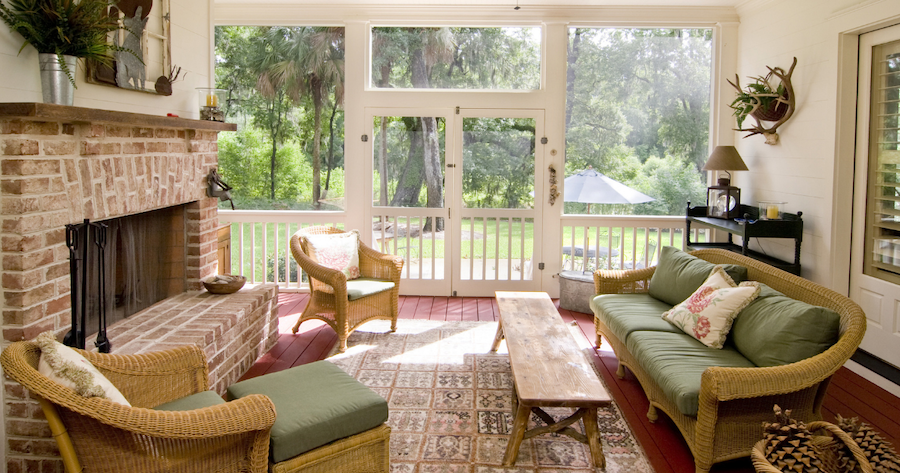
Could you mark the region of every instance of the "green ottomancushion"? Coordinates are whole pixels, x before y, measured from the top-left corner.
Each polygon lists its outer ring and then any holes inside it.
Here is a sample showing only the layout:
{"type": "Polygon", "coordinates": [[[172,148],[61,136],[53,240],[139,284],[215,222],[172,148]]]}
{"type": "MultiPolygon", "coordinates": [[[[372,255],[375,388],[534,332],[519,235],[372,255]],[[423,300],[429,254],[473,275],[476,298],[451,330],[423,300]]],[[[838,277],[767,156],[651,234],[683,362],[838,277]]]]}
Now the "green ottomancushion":
{"type": "Polygon", "coordinates": [[[352,280],[348,280],[347,285],[348,299],[352,301],[360,298],[393,289],[394,287],[394,283],[390,281],[370,278],[359,278],[352,280]]]}
{"type": "Polygon", "coordinates": [[[154,410],[171,411],[185,411],[203,408],[225,403],[222,397],[214,391],[204,391],[159,405],[153,408],[154,410]]]}
{"type": "Polygon", "coordinates": [[[628,350],[644,370],[652,377],[668,399],[674,403],[682,414],[690,416],[697,416],[702,372],[711,366],[731,367],[751,367],[755,365],[735,349],[727,345],[721,349],[712,349],[690,336],[682,333],[647,331],[638,331],[630,334],[626,344],[628,350]]]}
{"type": "Polygon", "coordinates": [[[732,329],[732,340],[736,348],[746,357],[758,366],[774,366],[792,363],[817,355],[836,343],[839,336],[840,316],[833,310],[808,304],[788,297],[761,283],[761,295],[736,316],[732,329]]]}
{"type": "Polygon", "coordinates": [[[270,455],[273,462],[277,463],[336,440],[366,431],[383,424],[388,418],[387,402],[380,396],[328,361],[319,361],[235,383],[227,389],[228,399],[234,399],[253,394],[263,394],[269,397],[275,405],[276,419],[270,434],[270,455]]]}
{"type": "Polygon", "coordinates": [[[636,294],[610,294],[598,295],[591,300],[591,308],[596,318],[608,327],[619,340],[626,342],[629,334],[635,331],[659,331],[677,333],[683,333],[682,331],[661,317],[662,312],[670,310],[672,306],[652,297],[644,292],[636,294]]]}
{"type": "MultiPolygon", "coordinates": [[[[676,248],[667,246],[662,248],[658,264],[651,278],[648,292],[653,297],[667,303],[672,306],[679,304],[692,295],[709,276],[715,265],[676,248]]],[[[721,265],[736,284],[738,284],[747,279],[747,269],[740,265],[721,265]]]]}

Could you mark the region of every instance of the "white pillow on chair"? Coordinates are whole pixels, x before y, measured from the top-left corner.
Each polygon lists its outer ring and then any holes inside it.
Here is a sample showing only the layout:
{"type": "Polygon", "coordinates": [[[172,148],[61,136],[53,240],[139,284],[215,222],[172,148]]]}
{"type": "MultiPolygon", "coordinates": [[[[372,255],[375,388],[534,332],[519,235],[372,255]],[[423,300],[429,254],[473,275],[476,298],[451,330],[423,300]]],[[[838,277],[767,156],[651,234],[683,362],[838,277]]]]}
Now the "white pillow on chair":
{"type": "Polygon", "coordinates": [[[313,235],[306,235],[307,248],[310,257],[322,266],[341,271],[346,275],[348,280],[360,278],[359,259],[359,233],[355,230],[344,233],[313,235]]]}
{"type": "Polygon", "coordinates": [[[73,349],[58,342],[52,331],[40,333],[35,340],[41,349],[38,371],[53,381],[61,385],[72,389],[81,396],[88,397],[100,397],[130,407],[131,405],[116,387],[86,359],[73,349]]]}

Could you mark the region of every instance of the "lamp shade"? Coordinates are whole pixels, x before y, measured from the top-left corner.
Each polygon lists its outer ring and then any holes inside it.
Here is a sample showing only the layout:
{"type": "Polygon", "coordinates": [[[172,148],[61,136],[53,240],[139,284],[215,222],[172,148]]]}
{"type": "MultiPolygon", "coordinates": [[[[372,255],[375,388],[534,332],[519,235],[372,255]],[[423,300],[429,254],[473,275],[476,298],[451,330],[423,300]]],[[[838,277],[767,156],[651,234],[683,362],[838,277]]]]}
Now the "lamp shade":
{"type": "Polygon", "coordinates": [[[702,169],[714,171],[744,171],[749,170],[734,146],[716,146],[702,169]]]}

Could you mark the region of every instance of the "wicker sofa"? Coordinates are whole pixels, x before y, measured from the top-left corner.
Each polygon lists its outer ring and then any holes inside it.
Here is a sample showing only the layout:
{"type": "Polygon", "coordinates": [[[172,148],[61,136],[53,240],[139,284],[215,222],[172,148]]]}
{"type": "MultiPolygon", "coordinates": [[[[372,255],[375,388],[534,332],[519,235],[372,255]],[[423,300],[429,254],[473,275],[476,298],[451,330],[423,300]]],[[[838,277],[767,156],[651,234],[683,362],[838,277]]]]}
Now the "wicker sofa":
{"type": "MultiPolygon", "coordinates": [[[[859,306],[848,298],[820,285],[739,254],[717,249],[696,250],[689,254],[714,264],[744,266],[747,270],[747,280],[758,281],[790,298],[834,310],[839,316],[838,340],[823,352],[800,361],[778,366],[756,367],[733,367],[711,366],[702,371],[695,415],[682,414],[678,400],[666,396],[666,390],[629,350],[641,338],[617,334],[601,316],[594,316],[599,346],[601,337],[610,343],[619,361],[617,376],[624,377],[626,367],[636,376],[650,402],[648,417],[651,422],[657,420],[657,408],[666,413],[678,427],[693,455],[697,472],[708,472],[714,463],[747,456],[762,434],[761,422],[771,420],[773,404],[791,408],[797,418],[813,420],[821,418],[820,409],[830,378],[854,353],[865,333],[866,318],[859,306]]],[[[597,295],[649,293],[651,279],[657,266],[633,270],[598,270],[593,274],[597,295]]],[[[592,302],[595,314],[599,311],[592,302]]]]}

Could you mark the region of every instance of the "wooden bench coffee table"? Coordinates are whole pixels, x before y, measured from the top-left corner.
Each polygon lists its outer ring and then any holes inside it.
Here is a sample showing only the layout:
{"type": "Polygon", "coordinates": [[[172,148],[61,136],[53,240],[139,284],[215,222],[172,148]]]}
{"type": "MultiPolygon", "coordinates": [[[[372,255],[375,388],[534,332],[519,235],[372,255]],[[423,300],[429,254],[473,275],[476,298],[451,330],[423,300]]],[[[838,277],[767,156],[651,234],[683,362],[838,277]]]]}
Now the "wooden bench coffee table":
{"type": "Polygon", "coordinates": [[[503,462],[504,466],[513,466],[522,440],[542,434],[556,432],[570,436],[589,446],[594,467],[605,468],[605,459],[602,451],[597,421],[597,409],[611,405],[611,399],[590,363],[581,351],[548,295],[542,292],[512,292],[496,291],[496,298],[500,312],[499,326],[491,351],[496,351],[502,339],[506,339],[514,381],[513,398],[514,424],[503,462]],[[571,407],[577,409],[572,416],[557,422],[540,407],[571,407]],[[547,424],[527,431],[527,423],[532,411],[547,424]],[[586,436],[568,426],[583,419],[586,436]]]}

